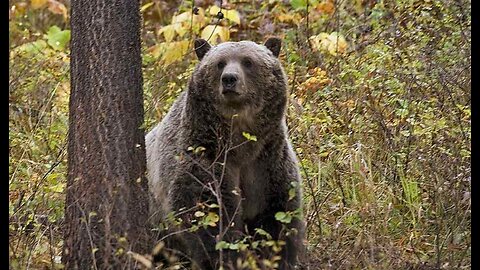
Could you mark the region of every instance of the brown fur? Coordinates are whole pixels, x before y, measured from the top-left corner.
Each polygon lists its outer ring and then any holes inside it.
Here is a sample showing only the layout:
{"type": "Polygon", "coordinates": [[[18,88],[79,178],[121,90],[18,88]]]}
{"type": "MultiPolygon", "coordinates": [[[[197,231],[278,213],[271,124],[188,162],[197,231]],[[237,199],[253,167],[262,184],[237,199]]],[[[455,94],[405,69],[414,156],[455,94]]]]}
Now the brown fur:
{"type": "MultiPolygon", "coordinates": [[[[228,42],[212,47],[203,40],[196,40],[197,55],[201,61],[196,67],[188,86],[188,90],[182,93],[162,122],[146,136],[148,175],[152,196],[152,209],[157,221],[170,211],[193,207],[199,202],[216,202],[216,198],[205,186],[221,183],[221,196],[224,212],[224,224],[235,224],[226,232],[224,240],[232,241],[242,235],[245,227],[251,232],[256,228],[263,228],[276,239],[283,239],[288,244],[283,248],[281,269],[290,269],[296,264],[298,252],[302,250],[303,221],[295,217],[289,226],[297,229],[299,233],[288,236],[281,234],[281,224],[273,217],[277,211],[291,211],[301,207],[300,177],[296,157],[288,138],[285,116],[287,97],[287,80],[278,58],[281,43],[279,39],[268,39],[265,46],[248,41],[228,42]],[[298,182],[295,199],[288,201],[288,191],[291,187],[290,182],[298,182]],[[200,155],[186,149],[200,146],[206,148],[200,155]],[[235,85],[231,88],[226,81],[226,76],[235,76],[235,85]],[[247,141],[242,132],[256,136],[257,141],[247,141]]],[[[213,236],[218,235],[218,226],[180,235],[187,252],[202,269],[218,269],[218,251],[214,249],[216,241],[213,236]]],[[[181,216],[187,224],[192,215],[186,214],[181,216]]],[[[236,258],[236,254],[227,254],[227,260],[236,258]]]]}

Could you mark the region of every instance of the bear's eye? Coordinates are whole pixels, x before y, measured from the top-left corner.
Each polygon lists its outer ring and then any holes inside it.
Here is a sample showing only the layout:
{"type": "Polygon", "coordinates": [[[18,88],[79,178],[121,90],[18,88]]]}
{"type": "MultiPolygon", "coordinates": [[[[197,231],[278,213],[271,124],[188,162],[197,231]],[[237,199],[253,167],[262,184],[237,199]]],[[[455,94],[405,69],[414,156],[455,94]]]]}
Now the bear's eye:
{"type": "Polygon", "coordinates": [[[252,67],[253,64],[251,59],[247,58],[246,58],[242,60],[242,64],[246,67],[248,68],[252,67]]]}
{"type": "Polygon", "coordinates": [[[226,64],[225,61],[220,61],[217,65],[218,69],[223,69],[224,68],[226,64]]]}

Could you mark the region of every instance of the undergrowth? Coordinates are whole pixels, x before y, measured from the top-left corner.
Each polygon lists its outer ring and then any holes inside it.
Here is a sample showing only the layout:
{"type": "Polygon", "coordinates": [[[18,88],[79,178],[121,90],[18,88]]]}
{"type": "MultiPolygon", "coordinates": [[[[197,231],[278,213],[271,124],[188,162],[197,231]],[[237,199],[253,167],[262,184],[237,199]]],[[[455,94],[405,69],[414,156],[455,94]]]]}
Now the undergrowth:
{"type": "MultiPolygon", "coordinates": [[[[283,40],[281,59],[289,78],[290,95],[287,120],[291,138],[300,161],[303,180],[308,251],[301,264],[312,269],[471,269],[471,127],[471,32],[470,1],[398,1],[394,4],[384,1],[305,1],[233,1],[222,4],[223,13],[230,15],[218,21],[218,8],[212,11],[213,1],[196,1],[199,9],[192,13],[190,1],[143,1],[143,56],[145,107],[145,125],[148,130],[164,116],[172,103],[185,86],[196,62],[191,49],[193,36],[207,35],[206,28],[218,24],[210,42],[248,39],[260,43],[269,35],[281,36],[283,40]]],[[[9,258],[12,269],[57,269],[62,267],[60,263],[66,174],[66,144],[69,85],[68,19],[59,6],[52,6],[55,0],[39,6],[40,1],[10,1],[9,154],[9,258]]],[[[65,9],[69,8],[65,1],[60,3],[65,9]]]]}

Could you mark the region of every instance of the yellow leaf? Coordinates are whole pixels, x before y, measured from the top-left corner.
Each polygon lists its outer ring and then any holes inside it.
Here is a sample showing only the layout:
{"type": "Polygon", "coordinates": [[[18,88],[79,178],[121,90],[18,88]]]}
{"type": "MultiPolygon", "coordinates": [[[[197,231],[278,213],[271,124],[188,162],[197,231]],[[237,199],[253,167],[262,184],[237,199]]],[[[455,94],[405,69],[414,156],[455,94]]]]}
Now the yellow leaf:
{"type": "Polygon", "coordinates": [[[217,37],[219,37],[221,41],[225,42],[229,40],[229,31],[227,27],[225,27],[217,25],[218,26],[212,25],[208,25],[202,30],[201,37],[206,40],[214,44],[217,42],[217,37]]]}
{"type": "Polygon", "coordinates": [[[333,55],[335,55],[338,53],[343,54],[341,53],[345,53],[348,46],[348,45],[344,37],[336,32],[332,32],[329,36],[329,38],[330,42],[328,51],[333,55]]]}
{"type": "Polygon", "coordinates": [[[309,36],[309,40],[311,45],[313,49],[317,51],[321,50],[320,41],[320,35],[315,35],[310,37],[309,36]]]}
{"type": "Polygon", "coordinates": [[[327,151],[328,152],[323,152],[318,155],[321,157],[326,157],[331,153],[327,151]]]}
{"type": "Polygon", "coordinates": [[[169,48],[168,48],[162,56],[162,60],[165,65],[168,65],[176,61],[181,58],[181,51],[169,48]]]}
{"type": "MultiPolygon", "coordinates": [[[[211,15],[215,15],[213,16],[217,15],[218,12],[221,11],[221,10],[218,6],[214,5],[210,7],[209,14],[211,15]]],[[[222,9],[222,13],[223,12],[225,12],[225,9],[222,9]]]]}
{"type": "Polygon", "coordinates": [[[300,15],[297,13],[280,13],[277,17],[277,19],[281,22],[285,22],[287,23],[291,22],[297,24],[299,23],[300,19],[300,15]]]}
{"type": "Polygon", "coordinates": [[[166,43],[161,43],[152,46],[147,49],[148,54],[149,53],[155,58],[159,57],[165,51],[166,47],[166,43]]]}
{"type": "Polygon", "coordinates": [[[64,4],[54,0],[48,0],[48,8],[52,13],[57,14],[63,15],[64,20],[66,20],[68,16],[67,9],[64,4]]]}
{"type": "Polygon", "coordinates": [[[235,10],[220,9],[218,6],[214,5],[210,8],[209,13],[209,14],[215,16],[221,11],[224,15],[225,18],[229,20],[238,24],[240,24],[241,23],[240,16],[239,12],[235,10]]]}
{"type": "Polygon", "coordinates": [[[180,23],[188,21],[188,22],[191,21],[192,17],[192,15],[190,11],[187,11],[180,14],[176,15],[172,17],[172,24],[180,23]]]}
{"type": "Polygon", "coordinates": [[[174,25],[168,25],[163,27],[159,30],[158,35],[163,34],[166,41],[167,42],[171,42],[175,36],[175,30],[173,26],[174,25]]]}
{"type": "Polygon", "coordinates": [[[325,13],[331,15],[334,13],[335,9],[335,8],[334,4],[330,1],[327,1],[320,3],[316,6],[316,10],[322,13],[325,13]]]}
{"type": "Polygon", "coordinates": [[[154,2],[149,2],[151,3],[148,3],[144,5],[140,8],[140,12],[144,12],[146,10],[150,7],[154,5],[154,2]]]}
{"type": "Polygon", "coordinates": [[[362,6],[362,0],[355,0],[355,4],[354,6],[355,10],[358,14],[362,14],[364,12],[364,8],[362,6]]]}
{"type": "Polygon", "coordinates": [[[218,31],[221,41],[223,41],[224,42],[229,40],[229,37],[230,33],[228,28],[226,27],[220,27],[219,31],[218,31]]]}
{"type": "Polygon", "coordinates": [[[199,29],[207,24],[209,24],[208,23],[205,17],[205,13],[204,9],[199,7],[198,14],[193,16],[193,24],[199,26],[199,29]]]}
{"type": "Polygon", "coordinates": [[[168,66],[169,65],[178,60],[181,59],[182,55],[180,50],[176,50],[176,49],[169,46],[162,58],[163,63],[168,66]]]}
{"type": "Polygon", "coordinates": [[[193,32],[198,32],[201,28],[207,24],[206,18],[205,17],[205,13],[203,8],[198,8],[198,14],[192,16],[192,13],[189,11],[176,15],[172,17],[172,23],[171,23],[174,27],[177,34],[181,37],[189,30],[192,24],[192,28],[193,32]]]}
{"type": "Polygon", "coordinates": [[[50,191],[58,193],[62,193],[63,192],[65,187],[65,183],[60,183],[56,185],[50,187],[50,191]]]}
{"type": "Polygon", "coordinates": [[[183,40],[179,42],[178,43],[179,47],[181,50],[183,55],[184,55],[188,52],[189,48],[189,44],[190,45],[188,40],[183,40]]]}
{"type": "Polygon", "coordinates": [[[182,40],[184,41],[173,42],[166,44],[166,49],[163,51],[162,60],[165,65],[168,65],[179,60],[181,60],[188,50],[189,42],[188,40],[182,40]]]}
{"type": "Polygon", "coordinates": [[[325,51],[335,56],[338,53],[342,54],[346,52],[348,45],[344,37],[336,32],[332,32],[331,34],[325,33],[321,33],[315,36],[311,36],[309,39],[313,48],[319,51],[325,51]]]}
{"type": "Polygon", "coordinates": [[[10,13],[11,15],[16,14],[23,15],[25,12],[27,8],[28,4],[25,2],[18,2],[20,3],[16,3],[15,6],[10,9],[10,13]]]}
{"type": "Polygon", "coordinates": [[[44,6],[47,2],[47,0],[31,0],[31,5],[33,9],[38,9],[44,6]]]}
{"type": "Polygon", "coordinates": [[[241,24],[240,15],[238,11],[234,10],[227,10],[225,13],[225,18],[229,19],[231,21],[236,23],[237,24],[241,24]]]}
{"type": "Polygon", "coordinates": [[[188,31],[187,27],[183,24],[176,23],[178,24],[173,24],[173,26],[175,30],[175,32],[180,36],[178,37],[183,37],[186,32],[188,31]]]}

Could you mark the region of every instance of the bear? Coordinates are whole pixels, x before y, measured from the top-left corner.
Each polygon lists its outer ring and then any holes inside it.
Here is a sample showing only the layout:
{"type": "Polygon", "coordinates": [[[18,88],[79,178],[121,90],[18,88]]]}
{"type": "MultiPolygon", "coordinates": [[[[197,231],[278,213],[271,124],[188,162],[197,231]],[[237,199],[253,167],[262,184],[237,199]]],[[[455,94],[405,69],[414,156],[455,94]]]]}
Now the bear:
{"type": "Polygon", "coordinates": [[[294,269],[303,250],[304,222],[301,214],[302,204],[301,178],[297,159],[288,135],[286,121],[286,110],[288,94],[287,78],[278,58],[282,40],[272,36],[262,46],[251,41],[226,42],[213,46],[203,39],[196,39],[194,43],[196,56],[199,60],[188,83],[187,89],[180,94],[163,120],[146,135],[147,173],[151,195],[152,222],[156,224],[167,219],[167,215],[173,211],[181,217],[181,225],[177,225],[169,235],[175,235],[170,247],[184,253],[198,269],[218,269],[226,263],[233,268],[240,255],[235,251],[220,252],[215,245],[220,241],[233,242],[258,228],[263,229],[275,240],[283,240],[285,244],[282,248],[279,269],[294,269]],[[200,227],[195,230],[188,230],[198,217],[198,210],[205,209],[205,205],[215,206],[207,211],[215,210],[219,217],[217,224],[200,227]],[[280,223],[274,216],[279,212],[297,213],[290,222],[280,223]]]}

